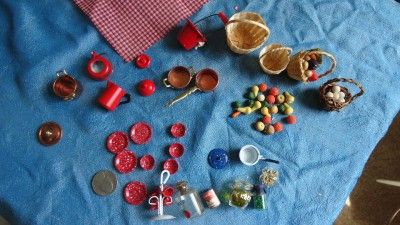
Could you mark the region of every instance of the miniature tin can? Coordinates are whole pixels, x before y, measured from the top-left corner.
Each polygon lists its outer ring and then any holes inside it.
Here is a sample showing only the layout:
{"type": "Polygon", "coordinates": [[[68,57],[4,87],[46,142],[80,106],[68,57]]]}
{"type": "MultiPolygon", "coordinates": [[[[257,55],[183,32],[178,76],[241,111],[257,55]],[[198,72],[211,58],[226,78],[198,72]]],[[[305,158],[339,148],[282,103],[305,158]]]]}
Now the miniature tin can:
{"type": "Polygon", "coordinates": [[[82,88],[79,82],[71,76],[64,70],[56,72],[57,76],[57,77],[55,81],[53,83],[52,88],[55,95],[63,99],[64,100],[71,100],[77,98],[80,94],[82,88]]]}
{"type": "Polygon", "coordinates": [[[217,208],[221,203],[214,190],[213,189],[209,189],[209,190],[205,192],[202,196],[209,208],[217,208]]]}

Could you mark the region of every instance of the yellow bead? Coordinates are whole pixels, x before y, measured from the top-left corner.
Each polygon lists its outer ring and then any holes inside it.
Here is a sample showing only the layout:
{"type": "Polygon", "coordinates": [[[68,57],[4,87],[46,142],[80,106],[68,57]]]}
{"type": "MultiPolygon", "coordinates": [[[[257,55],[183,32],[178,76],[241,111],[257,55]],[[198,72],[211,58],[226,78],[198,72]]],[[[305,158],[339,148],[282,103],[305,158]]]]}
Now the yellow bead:
{"type": "Polygon", "coordinates": [[[272,125],[268,125],[265,129],[264,132],[270,135],[275,133],[275,130],[273,126],[272,125]]]}
{"type": "Polygon", "coordinates": [[[261,113],[262,115],[271,117],[271,115],[269,113],[269,109],[266,107],[262,107],[261,109],[261,113]]]}
{"type": "Polygon", "coordinates": [[[278,113],[278,107],[275,105],[274,105],[269,108],[269,112],[270,114],[274,114],[278,113]]]}
{"type": "Polygon", "coordinates": [[[259,91],[259,87],[255,85],[254,86],[253,85],[251,89],[255,96],[257,96],[259,91]]]}
{"type": "Polygon", "coordinates": [[[295,111],[293,109],[289,104],[285,103],[284,104],[285,108],[284,112],[286,115],[290,115],[295,111]]]}
{"type": "Polygon", "coordinates": [[[263,131],[265,128],[265,124],[264,123],[259,121],[259,122],[256,123],[256,130],[261,131],[263,131]]]}
{"type": "Polygon", "coordinates": [[[286,103],[291,104],[295,101],[295,97],[293,96],[287,96],[285,100],[286,103]]]}
{"type": "Polygon", "coordinates": [[[260,109],[261,107],[262,106],[260,101],[255,101],[254,106],[253,104],[252,111],[254,111],[260,109]]]}
{"type": "Polygon", "coordinates": [[[285,100],[285,96],[281,94],[277,96],[276,99],[277,103],[280,104],[284,102],[285,100]]]}
{"type": "Polygon", "coordinates": [[[237,108],[236,110],[242,113],[246,114],[250,114],[252,111],[250,107],[244,107],[240,108],[237,108]]]}

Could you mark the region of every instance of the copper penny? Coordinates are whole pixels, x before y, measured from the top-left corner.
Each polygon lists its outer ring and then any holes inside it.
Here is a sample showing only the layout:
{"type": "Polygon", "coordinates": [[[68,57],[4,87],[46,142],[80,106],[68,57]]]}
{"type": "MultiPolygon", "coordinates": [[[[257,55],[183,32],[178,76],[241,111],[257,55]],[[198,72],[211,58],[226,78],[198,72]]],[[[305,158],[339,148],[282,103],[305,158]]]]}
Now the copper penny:
{"type": "Polygon", "coordinates": [[[42,124],[38,130],[38,134],[37,132],[39,142],[43,145],[48,146],[53,145],[59,142],[62,136],[62,129],[57,123],[53,122],[47,122],[43,124],[42,124]]]}

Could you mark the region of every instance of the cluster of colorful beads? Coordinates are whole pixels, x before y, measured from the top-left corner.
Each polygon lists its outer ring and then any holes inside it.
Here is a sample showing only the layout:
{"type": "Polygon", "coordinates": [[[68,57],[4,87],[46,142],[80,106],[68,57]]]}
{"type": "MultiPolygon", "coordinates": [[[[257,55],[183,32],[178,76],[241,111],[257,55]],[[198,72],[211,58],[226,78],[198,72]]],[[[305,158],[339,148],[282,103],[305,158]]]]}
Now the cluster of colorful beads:
{"type": "Polygon", "coordinates": [[[281,94],[277,87],[273,87],[269,89],[265,83],[263,83],[258,85],[252,86],[250,91],[246,96],[248,99],[243,107],[239,101],[234,102],[232,106],[234,111],[231,115],[232,119],[242,114],[249,114],[258,110],[263,116],[262,120],[255,123],[255,127],[257,131],[263,132],[267,134],[272,134],[283,131],[283,124],[279,122],[272,124],[272,115],[276,114],[279,112],[283,114],[287,115],[286,120],[288,124],[296,124],[296,118],[293,114],[294,110],[290,105],[295,101],[295,97],[288,92],[281,94]]]}
{"type": "Polygon", "coordinates": [[[340,90],[342,89],[338,86],[333,86],[331,90],[332,91],[330,91],[326,93],[326,97],[331,98],[336,102],[343,103],[345,102],[345,93],[340,90]]]}
{"type": "Polygon", "coordinates": [[[317,67],[322,63],[322,58],[316,53],[311,53],[307,55],[306,55],[303,60],[302,62],[302,66],[305,70],[305,74],[308,78],[308,81],[312,82],[318,80],[318,75],[316,71],[317,67]]]}

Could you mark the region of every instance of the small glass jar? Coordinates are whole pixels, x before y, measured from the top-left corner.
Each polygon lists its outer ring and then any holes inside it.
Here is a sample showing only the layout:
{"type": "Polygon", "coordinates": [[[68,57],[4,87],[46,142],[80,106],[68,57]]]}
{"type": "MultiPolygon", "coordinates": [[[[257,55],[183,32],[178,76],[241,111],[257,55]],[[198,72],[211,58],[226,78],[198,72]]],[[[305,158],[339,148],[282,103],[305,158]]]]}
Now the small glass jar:
{"type": "Polygon", "coordinates": [[[267,197],[266,193],[264,189],[264,185],[260,184],[255,186],[255,196],[253,196],[254,209],[255,208],[261,210],[263,210],[267,208],[267,197]]]}
{"type": "Polygon", "coordinates": [[[182,209],[185,217],[189,219],[190,218],[202,215],[204,211],[204,207],[202,202],[196,189],[189,189],[186,181],[179,181],[176,186],[180,193],[178,193],[178,197],[176,197],[176,201],[177,203],[182,209]]]}

